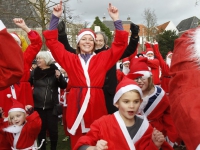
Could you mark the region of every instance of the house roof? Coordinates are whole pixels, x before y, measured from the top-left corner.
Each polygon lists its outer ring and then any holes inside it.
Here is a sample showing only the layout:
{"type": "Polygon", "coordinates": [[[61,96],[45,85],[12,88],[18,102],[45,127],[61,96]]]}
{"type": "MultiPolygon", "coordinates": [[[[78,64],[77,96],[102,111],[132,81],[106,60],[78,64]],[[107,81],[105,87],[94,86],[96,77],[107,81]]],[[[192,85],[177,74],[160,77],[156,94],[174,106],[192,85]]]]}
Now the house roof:
{"type": "Polygon", "coordinates": [[[177,30],[178,28],[179,32],[185,31],[190,29],[195,28],[198,26],[198,23],[200,20],[195,16],[182,20],[177,26],[177,30]]]}
{"type": "Polygon", "coordinates": [[[159,33],[164,31],[170,22],[170,21],[167,22],[162,24],[158,26],[157,27],[159,33]]]}
{"type": "Polygon", "coordinates": [[[16,0],[1,0],[0,3],[0,18],[7,28],[14,28],[18,27],[13,23],[13,18],[21,18],[25,19],[25,21],[28,27],[33,28],[40,27],[40,26],[37,22],[33,21],[34,20],[40,21],[39,17],[34,8],[34,7],[28,4],[28,1],[16,0]],[[25,18],[30,18],[26,20],[25,18]],[[31,20],[32,18],[33,20],[31,20]]]}

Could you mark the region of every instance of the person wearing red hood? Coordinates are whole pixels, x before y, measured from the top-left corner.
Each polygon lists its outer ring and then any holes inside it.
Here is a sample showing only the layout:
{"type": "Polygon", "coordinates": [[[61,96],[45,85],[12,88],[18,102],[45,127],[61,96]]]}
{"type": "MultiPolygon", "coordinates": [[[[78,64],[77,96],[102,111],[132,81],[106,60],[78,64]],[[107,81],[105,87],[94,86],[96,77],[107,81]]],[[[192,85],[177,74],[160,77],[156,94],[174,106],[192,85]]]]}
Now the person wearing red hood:
{"type": "MultiPolygon", "coordinates": [[[[0,102],[0,107],[2,107],[3,108],[5,113],[6,118],[8,114],[7,115],[8,110],[12,104],[8,99],[7,96],[7,94],[12,94],[13,97],[19,101],[24,105],[30,105],[34,106],[33,102],[32,89],[32,88],[29,82],[28,82],[30,75],[30,69],[32,65],[32,62],[36,56],[36,55],[40,50],[42,46],[42,41],[40,36],[37,32],[30,29],[26,24],[22,18],[14,18],[13,21],[16,25],[22,29],[28,34],[28,38],[30,39],[31,43],[23,53],[23,58],[22,56],[23,64],[25,65],[22,65],[23,69],[23,75],[20,80],[16,81],[13,85],[1,91],[0,92],[1,101],[0,102]]],[[[21,45],[17,45],[18,47],[21,45]]],[[[17,37],[18,36],[14,37],[17,38],[17,37]]],[[[21,48],[20,51],[22,51],[21,48]]]]}
{"type": "Polygon", "coordinates": [[[146,42],[145,44],[146,48],[146,54],[145,54],[148,59],[147,64],[151,71],[153,76],[153,81],[155,85],[160,85],[161,82],[160,81],[159,74],[160,76],[160,64],[158,59],[154,57],[154,53],[153,48],[152,48],[150,43],[146,42]]]}
{"type": "Polygon", "coordinates": [[[168,53],[166,57],[166,61],[164,61],[162,55],[160,54],[159,47],[158,43],[155,40],[154,43],[152,45],[154,52],[154,53],[156,57],[159,61],[161,69],[161,86],[164,90],[167,93],[165,94],[169,94],[169,84],[171,76],[169,74],[171,61],[172,55],[173,54],[170,50],[168,53]]]}
{"type": "Polygon", "coordinates": [[[199,76],[200,72],[200,63],[199,58],[200,60],[200,27],[189,30],[182,34],[179,38],[175,40],[173,55],[171,63],[170,71],[171,79],[169,85],[169,97],[171,108],[171,114],[179,134],[186,146],[187,150],[200,150],[200,117],[199,119],[200,113],[200,96],[199,92],[200,90],[200,80],[199,76]]]}
{"type": "Polygon", "coordinates": [[[0,19],[0,42],[1,40],[0,47],[0,86],[0,90],[4,90],[5,89],[11,85],[17,82],[21,79],[22,76],[24,71],[23,68],[24,63],[23,62],[23,55],[21,49],[10,34],[8,33],[6,28],[2,21],[0,19]]]}

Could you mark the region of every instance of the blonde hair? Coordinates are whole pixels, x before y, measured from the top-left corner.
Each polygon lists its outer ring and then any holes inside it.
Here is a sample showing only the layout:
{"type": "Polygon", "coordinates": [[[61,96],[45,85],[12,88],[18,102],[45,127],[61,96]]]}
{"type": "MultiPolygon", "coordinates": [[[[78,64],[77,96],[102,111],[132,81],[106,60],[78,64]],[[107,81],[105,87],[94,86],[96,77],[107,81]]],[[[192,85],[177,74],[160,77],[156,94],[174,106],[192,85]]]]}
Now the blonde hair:
{"type": "Polygon", "coordinates": [[[153,76],[151,75],[148,79],[148,85],[147,90],[150,91],[154,86],[153,80],[153,76]]]}
{"type": "Polygon", "coordinates": [[[48,65],[48,66],[54,63],[54,61],[50,53],[51,52],[45,51],[41,51],[37,54],[36,59],[39,58],[43,58],[45,61],[46,65],[48,65]]]}

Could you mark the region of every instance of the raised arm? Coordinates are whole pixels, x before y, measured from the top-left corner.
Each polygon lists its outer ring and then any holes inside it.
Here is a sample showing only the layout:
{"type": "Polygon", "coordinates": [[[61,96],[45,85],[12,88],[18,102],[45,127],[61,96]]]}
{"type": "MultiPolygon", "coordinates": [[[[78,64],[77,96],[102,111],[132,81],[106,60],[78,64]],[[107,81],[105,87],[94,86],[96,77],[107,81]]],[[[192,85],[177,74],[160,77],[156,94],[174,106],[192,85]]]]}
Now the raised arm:
{"type": "Polygon", "coordinates": [[[42,46],[42,41],[40,36],[37,32],[32,30],[26,25],[25,21],[21,18],[14,18],[13,21],[16,25],[22,29],[28,34],[28,38],[29,38],[31,43],[27,48],[25,52],[23,53],[24,65],[24,70],[26,71],[30,71],[30,68],[32,64],[32,62],[35,58],[37,54],[40,50],[42,46]]]}
{"type": "Polygon", "coordinates": [[[23,56],[21,48],[19,46],[12,36],[8,33],[4,25],[0,19],[0,41],[4,41],[2,42],[0,42],[0,90],[2,90],[15,83],[19,81],[21,78],[23,74],[23,56]]]}
{"type": "Polygon", "coordinates": [[[139,38],[139,34],[138,36],[139,30],[139,26],[134,24],[135,23],[131,23],[130,27],[131,33],[131,35],[129,43],[121,58],[119,59],[122,59],[128,57],[134,53],[137,49],[139,38]]]}
{"type": "Polygon", "coordinates": [[[70,46],[67,36],[67,34],[65,30],[66,25],[65,27],[65,22],[63,21],[61,21],[58,25],[57,29],[58,27],[58,39],[64,46],[67,51],[74,53],[76,53],[76,50],[72,47],[70,46]]]}

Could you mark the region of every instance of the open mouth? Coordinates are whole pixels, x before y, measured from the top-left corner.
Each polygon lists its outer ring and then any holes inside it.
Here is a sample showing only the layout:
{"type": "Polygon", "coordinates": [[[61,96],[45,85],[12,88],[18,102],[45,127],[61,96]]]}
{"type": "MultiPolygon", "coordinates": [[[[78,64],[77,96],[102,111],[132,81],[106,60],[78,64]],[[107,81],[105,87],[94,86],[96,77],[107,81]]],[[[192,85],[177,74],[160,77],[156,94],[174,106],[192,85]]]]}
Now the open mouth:
{"type": "Polygon", "coordinates": [[[129,116],[130,115],[134,115],[134,111],[128,111],[129,116]]]}

